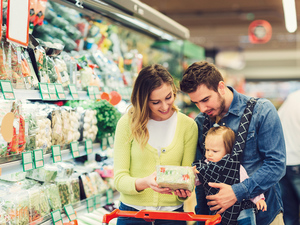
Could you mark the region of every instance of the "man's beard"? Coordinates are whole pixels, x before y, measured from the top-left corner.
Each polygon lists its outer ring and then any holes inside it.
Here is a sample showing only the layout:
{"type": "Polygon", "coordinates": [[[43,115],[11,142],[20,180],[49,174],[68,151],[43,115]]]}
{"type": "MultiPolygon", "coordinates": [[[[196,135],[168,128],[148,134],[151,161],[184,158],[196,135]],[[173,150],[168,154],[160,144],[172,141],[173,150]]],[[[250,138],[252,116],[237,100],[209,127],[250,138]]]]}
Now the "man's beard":
{"type": "Polygon", "coordinates": [[[223,117],[221,116],[225,108],[225,99],[221,97],[222,96],[218,93],[219,98],[218,99],[220,103],[219,110],[216,116],[209,116],[212,121],[215,122],[219,122],[219,120],[223,117]]]}

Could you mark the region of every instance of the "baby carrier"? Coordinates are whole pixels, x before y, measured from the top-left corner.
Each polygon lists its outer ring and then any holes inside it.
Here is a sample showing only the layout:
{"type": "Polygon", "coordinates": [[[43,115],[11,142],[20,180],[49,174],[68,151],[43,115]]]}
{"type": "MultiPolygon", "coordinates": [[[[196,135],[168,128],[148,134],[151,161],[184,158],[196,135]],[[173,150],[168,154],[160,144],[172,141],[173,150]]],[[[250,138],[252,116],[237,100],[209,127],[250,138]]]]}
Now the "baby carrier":
{"type": "MultiPolygon", "coordinates": [[[[204,141],[207,133],[210,127],[210,121],[209,117],[205,113],[205,119],[203,125],[203,144],[202,149],[203,153],[203,157],[200,161],[192,163],[194,164],[199,172],[198,177],[204,188],[206,196],[209,195],[214,195],[218,193],[219,189],[213,188],[208,185],[208,182],[223,183],[230,185],[232,185],[240,182],[240,161],[246,142],[248,130],[252,116],[253,110],[256,103],[258,99],[252,98],[248,102],[243,115],[241,119],[239,127],[236,135],[236,139],[233,148],[232,153],[226,155],[218,162],[205,162],[205,150],[204,141]]],[[[241,210],[251,208],[256,208],[255,204],[249,200],[245,200],[240,203],[236,202],[236,203],[221,214],[222,218],[221,225],[233,225],[237,224],[237,219],[241,210]]],[[[216,215],[217,211],[214,211],[212,213],[216,215]]]]}

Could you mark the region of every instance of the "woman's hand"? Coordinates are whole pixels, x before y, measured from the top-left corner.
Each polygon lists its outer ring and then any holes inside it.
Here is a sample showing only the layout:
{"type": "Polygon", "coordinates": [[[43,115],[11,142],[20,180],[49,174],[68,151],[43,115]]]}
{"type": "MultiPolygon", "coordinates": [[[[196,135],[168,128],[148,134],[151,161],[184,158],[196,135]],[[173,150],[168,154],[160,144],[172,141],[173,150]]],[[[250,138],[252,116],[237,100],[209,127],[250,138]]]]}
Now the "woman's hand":
{"type": "Polygon", "coordinates": [[[173,194],[171,189],[169,188],[163,188],[159,187],[156,181],[156,171],[147,177],[141,178],[140,178],[136,180],[136,189],[137,191],[141,191],[147,188],[150,188],[159,193],[163,194],[167,194],[171,195],[173,194]]]}
{"type": "Polygon", "coordinates": [[[176,191],[175,189],[174,194],[181,198],[186,198],[191,196],[191,192],[189,190],[179,189],[177,190],[176,191]]]}

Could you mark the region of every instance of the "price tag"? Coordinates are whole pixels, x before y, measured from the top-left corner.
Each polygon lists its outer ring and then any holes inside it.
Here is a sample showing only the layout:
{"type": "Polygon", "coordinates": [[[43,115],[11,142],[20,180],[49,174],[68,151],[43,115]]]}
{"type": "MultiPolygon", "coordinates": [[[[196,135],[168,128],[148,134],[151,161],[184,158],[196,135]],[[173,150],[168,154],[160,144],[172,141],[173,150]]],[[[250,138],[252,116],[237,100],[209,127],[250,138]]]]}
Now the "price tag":
{"type": "Polygon", "coordinates": [[[60,145],[53,145],[52,147],[51,145],[53,159],[53,163],[60,162],[62,161],[61,152],[60,145]]]}
{"type": "Polygon", "coordinates": [[[110,148],[113,148],[114,144],[114,137],[113,136],[109,136],[107,139],[108,141],[108,145],[109,143],[110,148]]]}
{"type": "Polygon", "coordinates": [[[49,83],[48,85],[47,83],[50,97],[51,100],[57,100],[58,99],[57,96],[56,92],[56,88],[55,84],[49,83]]]}
{"type": "Polygon", "coordinates": [[[101,95],[99,89],[99,87],[98,86],[94,86],[94,91],[95,99],[101,99],[101,95]]]}
{"type": "Polygon", "coordinates": [[[33,150],[34,161],[35,167],[36,168],[40,168],[44,166],[44,162],[43,151],[42,149],[35,149],[37,150],[33,150]]]}
{"type": "Polygon", "coordinates": [[[54,225],[63,225],[63,222],[60,210],[58,209],[59,210],[52,211],[51,214],[52,220],[54,225]]]}
{"type": "Polygon", "coordinates": [[[95,195],[94,204],[95,202],[95,208],[97,209],[101,207],[101,195],[95,195]]]}
{"type": "Polygon", "coordinates": [[[94,90],[94,86],[88,86],[88,94],[90,98],[91,99],[95,99],[94,90]]]}
{"type": "Polygon", "coordinates": [[[76,142],[71,142],[70,145],[73,158],[76,158],[80,156],[79,147],[79,146],[78,142],[74,141],[76,142]]]}
{"type": "Polygon", "coordinates": [[[39,87],[42,99],[45,100],[50,100],[50,96],[47,83],[39,83],[39,87]]]}
{"type": "Polygon", "coordinates": [[[22,155],[23,170],[24,172],[29,171],[33,169],[34,169],[33,157],[32,156],[32,151],[27,151],[29,152],[23,152],[22,155]]]}
{"type": "Polygon", "coordinates": [[[59,99],[66,99],[66,97],[62,84],[55,84],[56,88],[56,92],[59,99]]]}
{"type": "Polygon", "coordinates": [[[77,219],[77,217],[74,210],[73,206],[71,204],[69,205],[64,206],[64,208],[65,212],[69,219],[69,221],[73,221],[73,220],[77,219]]]}
{"type": "Polygon", "coordinates": [[[15,96],[11,82],[12,81],[6,80],[2,80],[1,82],[0,80],[1,90],[3,94],[4,98],[4,99],[9,100],[14,100],[15,98],[15,96]]]}
{"type": "Polygon", "coordinates": [[[105,138],[102,138],[101,142],[101,146],[102,150],[106,150],[108,146],[108,142],[107,137],[103,137],[105,138]]]}
{"type": "Polygon", "coordinates": [[[73,99],[78,99],[79,97],[77,89],[75,85],[74,84],[70,84],[69,87],[70,92],[73,99]]]}
{"type": "Polygon", "coordinates": [[[89,213],[93,211],[94,209],[94,199],[92,196],[91,198],[87,198],[86,200],[87,206],[87,210],[89,213]]]}
{"type": "Polygon", "coordinates": [[[92,140],[91,139],[87,139],[85,142],[86,153],[89,154],[91,154],[93,151],[93,147],[92,140]]]}
{"type": "Polygon", "coordinates": [[[113,198],[114,194],[113,196],[113,191],[110,187],[109,190],[108,188],[106,192],[107,200],[107,204],[112,204],[113,202],[113,198]]]}

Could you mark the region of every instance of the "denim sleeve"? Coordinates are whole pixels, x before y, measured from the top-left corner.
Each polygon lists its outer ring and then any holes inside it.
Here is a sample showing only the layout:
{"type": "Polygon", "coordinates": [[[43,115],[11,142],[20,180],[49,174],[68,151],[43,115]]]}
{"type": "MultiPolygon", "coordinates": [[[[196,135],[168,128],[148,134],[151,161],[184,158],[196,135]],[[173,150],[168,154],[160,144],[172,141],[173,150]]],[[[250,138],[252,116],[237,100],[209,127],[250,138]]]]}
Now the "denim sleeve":
{"type": "MultiPolygon", "coordinates": [[[[284,138],[281,123],[279,117],[275,108],[270,101],[265,101],[257,105],[253,117],[255,124],[257,146],[259,154],[251,166],[247,171],[250,177],[241,183],[232,185],[232,188],[239,202],[240,202],[244,199],[250,199],[266,191],[280,180],[285,173],[286,154],[284,138]]],[[[251,151],[251,149],[244,149],[247,151],[251,151]]]]}

